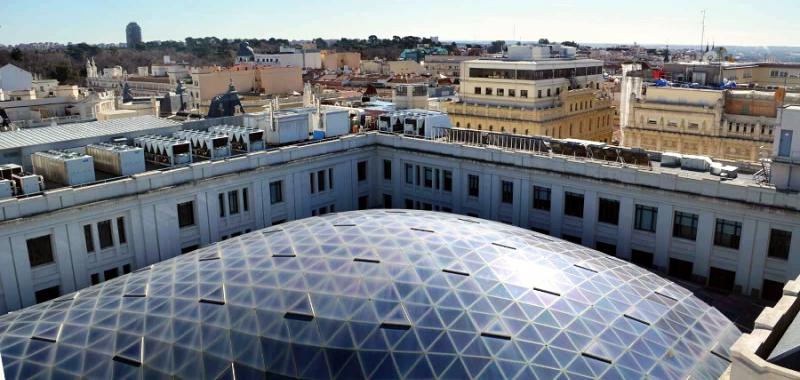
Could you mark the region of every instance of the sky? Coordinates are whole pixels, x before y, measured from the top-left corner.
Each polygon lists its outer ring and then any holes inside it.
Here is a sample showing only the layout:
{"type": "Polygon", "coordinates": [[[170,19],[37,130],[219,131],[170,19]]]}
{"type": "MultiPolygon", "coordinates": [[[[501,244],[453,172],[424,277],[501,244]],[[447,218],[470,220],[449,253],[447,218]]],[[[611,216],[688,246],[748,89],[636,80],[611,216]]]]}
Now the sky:
{"type": "Polygon", "coordinates": [[[141,26],[144,40],[182,40],[187,37],[312,39],[317,38],[365,38],[371,34],[390,39],[393,35],[436,36],[441,40],[534,40],[545,38],[556,41],[572,40],[582,43],[595,43],[696,45],[701,41],[702,9],[706,10],[705,41],[727,46],[800,46],[800,0],[671,0],[656,2],[633,0],[602,1],[592,0],[469,0],[453,1],[431,0],[387,0],[377,1],[347,0],[241,0],[234,2],[222,0],[139,0],[128,2],[101,0],[0,0],[0,44],[37,42],[108,43],[125,41],[125,26],[133,20],[141,26]]]}

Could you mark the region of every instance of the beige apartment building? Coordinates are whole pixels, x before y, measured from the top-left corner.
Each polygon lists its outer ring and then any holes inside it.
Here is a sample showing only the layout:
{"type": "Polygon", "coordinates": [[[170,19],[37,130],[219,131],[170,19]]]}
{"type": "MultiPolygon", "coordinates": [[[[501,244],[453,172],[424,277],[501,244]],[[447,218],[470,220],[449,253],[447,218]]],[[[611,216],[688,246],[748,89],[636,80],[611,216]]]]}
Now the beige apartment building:
{"type": "Polygon", "coordinates": [[[574,138],[612,143],[614,109],[609,95],[601,90],[602,74],[602,61],[586,59],[533,58],[534,59],[474,60],[462,62],[460,72],[460,101],[444,105],[453,125],[458,128],[465,128],[525,135],[540,135],[558,138],[574,138]]]}
{"type": "Polygon", "coordinates": [[[301,67],[255,67],[243,65],[239,65],[228,68],[224,68],[216,66],[193,69],[191,73],[192,82],[186,86],[189,97],[189,107],[202,113],[206,112],[213,98],[228,91],[229,85],[232,84],[239,93],[245,96],[245,100],[256,98],[291,94],[295,92],[301,92],[303,88],[301,67]]]}
{"type": "MultiPolygon", "coordinates": [[[[763,153],[771,151],[775,126],[778,122],[777,109],[784,101],[784,91],[780,90],[775,92],[746,90],[716,90],[663,87],[648,87],[642,98],[633,100],[629,125],[624,126],[623,145],[651,150],[710,156],[727,160],[757,162],[763,153]]],[[[789,97],[795,99],[797,94],[789,97]]]]}
{"type": "Polygon", "coordinates": [[[326,70],[342,70],[345,66],[352,70],[359,68],[361,61],[361,55],[357,52],[345,52],[321,51],[322,68],[326,70]]]}
{"type": "Polygon", "coordinates": [[[474,56],[427,55],[423,61],[426,72],[437,75],[443,75],[452,78],[459,78],[461,73],[460,68],[462,62],[478,58],[474,56]]]}

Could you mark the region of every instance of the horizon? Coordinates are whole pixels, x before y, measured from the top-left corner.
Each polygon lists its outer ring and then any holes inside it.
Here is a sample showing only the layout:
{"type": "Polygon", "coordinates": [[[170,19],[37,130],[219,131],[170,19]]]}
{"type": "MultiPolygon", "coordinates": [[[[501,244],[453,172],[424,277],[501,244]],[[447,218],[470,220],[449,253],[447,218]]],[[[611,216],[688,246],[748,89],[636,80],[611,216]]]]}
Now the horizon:
{"type": "MultiPolygon", "coordinates": [[[[285,4],[273,1],[230,4],[208,1],[159,3],[153,0],[142,0],[124,13],[112,12],[96,17],[107,5],[98,0],[88,0],[71,5],[73,13],[66,19],[59,10],[61,4],[54,0],[43,0],[33,2],[8,2],[0,6],[0,13],[15,16],[0,24],[0,44],[13,45],[38,42],[108,44],[124,42],[124,27],[131,21],[140,24],[144,41],[183,41],[187,36],[202,35],[231,39],[280,37],[291,40],[338,39],[342,36],[364,36],[354,38],[404,36],[437,37],[442,41],[533,41],[543,38],[558,41],[588,41],[593,39],[616,42],[580,42],[587,45],[600,44],[675,46],[700,46],[702,18],[701,7],[688,0],[676,0],[672,5],[674,9],[686,9],[686,15],[670,16],[648,11],[632,0],[622,0],[613,8],[582,0],[572,0],[555,4],[533,3],[514,0],[492,5],[516,11],[512,12],[486,14],[485,4],[468,0],[455,12],[441,3],[429,4],[421,0],[402,1],[390,0],[386,6],[379,9],[366,1],[344,0],[334,4],[315,0],[294,4],[285,4]],[[419,19],[419,9],[427,9],[429,14],[443,16],[419,19]],[[28,20],[46,19],[47,29],[28,20]],[[573,20],[567,29],[562,20],[573,20]]],[[[796,47],[800,44],[792,37],[800,33],[800,25],[793,22],[791,9],[800,10],[800,6],[789,0],[767,0],[755,5],[745,1],[731,3],[720,0],[710,0],[701,5],[707,9],[703,45],[754,47],[796,47]],[[765,24],[772,25],[769,29],[758,27],[765,24]],[[747,22],[729,22],[746,18],[747,22]]]]}

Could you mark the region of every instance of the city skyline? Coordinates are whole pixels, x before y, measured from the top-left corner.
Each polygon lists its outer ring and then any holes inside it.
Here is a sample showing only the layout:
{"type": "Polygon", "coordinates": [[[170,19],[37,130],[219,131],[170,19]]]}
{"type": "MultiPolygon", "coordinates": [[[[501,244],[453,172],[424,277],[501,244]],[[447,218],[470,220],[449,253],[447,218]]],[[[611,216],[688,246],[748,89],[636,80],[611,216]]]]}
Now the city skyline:
{"type": "Polygon", "coordinates": [[[72,17],[62,18],[57,2],[47,0],[30,3],[8,3],[0,6],[0,13],[17,15],[0,24],[0,44],[10,45],[37,42],[80,43],[116,43],[125,41],[124,28],[131,20],[140,24],[144,40],[182,40],[187,37],[252,38],[282,38],[302,40],[316,38],[364,38],[373,34],[385,39],[396,35],[436,36],[447,41],[521,40],[526,41],[548,38],[557,41],[572,40],[588,44],[618,43],[629,44],[699,45],[701,40],[702,9],[706,10],[704,43],[734,46],[796,46],[800,44],[791,38],[800,31],[800,26],[791,22],[791,9],[800,10],[797,4],[784,0],[771,0],[758,3],[709,1],[699,4],[683,0],[672,2],[671,8],[685,10],[681,16],[675,16],[675,12],[643,12],[640,4],[625,0],[612,7],[581,1],[571,1],[554,4],[527,3],[508,1],[499,4],[502,11],[487,15],[482,3],[470,1],[460,4],[457,11],[440,3],[430,4],[416,0],[408,2],[389,1],[389,7],[377,9],[362,1],[349,0],[332,4],[316,1],[279,5],[274,2],[254,2],[231,8],[230,4],[205,1],[190,3],[159,3],[149,0],[139,3],[137,7],[118,13],[110,12],[99,18],[93,16],[102,10],[103,2],[92,0],[74,4],[72,17]],[[431,14],[440,14],[441,18],[428,17],[420,21],[418,9],[425,9],[431,14]],[[47,19],[48,27],[43,29],[24,20],[47,19]],[[188,6],[201,11],[187,13],[188,6]],[[570,28],[564,28],[564,20],[570,20],[570,28]],[[770,24],[768,29],[758,26],[770,24]],[[732,22],[745,19],[749,22],[732,22]],[[784,31],[778,35],[774,30],[784,31]]]}

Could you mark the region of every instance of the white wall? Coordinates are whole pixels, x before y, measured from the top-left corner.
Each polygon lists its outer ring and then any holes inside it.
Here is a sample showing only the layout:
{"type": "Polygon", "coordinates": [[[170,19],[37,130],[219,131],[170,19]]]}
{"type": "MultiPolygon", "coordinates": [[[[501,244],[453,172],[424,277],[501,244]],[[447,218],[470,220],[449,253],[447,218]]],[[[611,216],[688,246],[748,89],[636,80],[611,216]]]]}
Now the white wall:
{"type": "Polygon", "coordinates": [[[592,248],[599,241],[616,245],[616,257],[629,258],[633,249],[652,253],[655,267],[666,271],[672,258],[693,262],[693,275],[701,279],[708,276],[711,267],[735,271],[735,284],[745,295],[760,290],[764,279],[783,282],[800,275],[800,197],[771,189],[612,166],[557,157],[543,157],[525,153],[428,141],[386,134],[370,133],[347,136],[336,140],[259,152],[215,162],[201,162],[168,171],[145,172],[126,179],[93,186],[52,190],[41,196],[0,201],[0,253],[0,287],[0,313],[33,304],[35,290],[59,284],[63,293],[88,286],[91,274],[130,264],[133,270],[178,255],[183,248],[214,243],[223,237],[268,226],[279,220],[291,220],[310,216],[314,210],[335,205],[337,212],[355,209],[361,196],[368,195],[370,207],[382,207],[384,194],[391,196],[393,207],[402,208],[408,198],[414,207],[447,210],[544,230],[557,237],[568,235],[580,238],[583,244],[592,248]],[[95,232],[98,222],[124,217],[127,241],[122,244],[114,227],[114,245],[101,252],[87,253],[82,225],[90,224],[95,232]],[[25,239],[49,233],[53,239],[55,263],[30,268],[25,239]],[[714,230],[717,217],[742,223],[741,246],[735,250],[714,245],[714,230]],[[672,237],[672,223],[675,210],[698,215],[697,239],[693,241],[672,237]],[[792,232],[791,251],[788,260],[767,257],[770,230],[774,228],[792,232]],[[634,229],[636,204],[658,208],[655,233],[634,229]],[[405,164],[431,168],[439,179],[430,187],[405,181],[405,164]],[[619,222],[616,226],[597,222],[600,197],[620,201],[619,222]],[[309,173],[333,169],[334,189],[311,193],[309,173]],[[584,218],[564,215],[565,191],[584,194],[584,218]],[[194,200],[196,225],[178,229],[176,204],[194,200]],[[551,188],[551,210],[543,211],[532,208],[533,185],[551,188]],[[223,203],[228,203],[227,192],[237,191],[241,213],[220,217],[218,195],[224,192],[223,203]],[[269,198],[269,183],[283,180],[283,202],[272,204],[269,198]],[[501,181],[513,182],[513,204],[501,203],[501,181]],[[479,175],[480,193],[478,197],[467,196],[468,174],[479,175]],[[358,161],[368,161],[368,180],[356,181],[358,161]],[[444,171],[452,172],[452,190],[444,190],[444,171]],[[391,160],[391,180],[384,179],[383,160],[391,160]],[[248,188],[249,209],[245,212],[243,189],[248,188]]]}
{"type": "Polygon", "coordinates": [[[30,90],[32,85],[32,77],[31,73],[11,64],[7,64],[0,68],[0,88],[5,92],[24,90],[30,90]]]}

